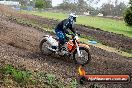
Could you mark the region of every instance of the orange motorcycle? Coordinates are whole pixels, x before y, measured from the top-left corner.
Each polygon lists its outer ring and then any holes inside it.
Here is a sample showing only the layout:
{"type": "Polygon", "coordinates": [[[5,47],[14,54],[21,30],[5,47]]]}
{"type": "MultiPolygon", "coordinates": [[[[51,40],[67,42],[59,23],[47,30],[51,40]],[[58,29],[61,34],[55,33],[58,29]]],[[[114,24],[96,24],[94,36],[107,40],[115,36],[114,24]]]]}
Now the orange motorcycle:
{"type": "Polygon", "coordinates": [[[89,45],[80,43],[78,35],[72,35],[71,39],[69,40],[67,40],[69,41],[65,43],[64,46],[61,47],[61,51],[59,53],[57,49],[58,49],[58,42],[57,38],[53,38],[55,37],[49,35],[45,35],[41,41],[39,47],[41,52],[45,55],[49,55],[54,53],[55,54],[65,57],[72,58],[75,62],[76,63],[80,65],[84,65],[88,63],[89,63],[90,59],[91,61],[91,56],[89,50],[89,48],[90,50],[89,45]]]}

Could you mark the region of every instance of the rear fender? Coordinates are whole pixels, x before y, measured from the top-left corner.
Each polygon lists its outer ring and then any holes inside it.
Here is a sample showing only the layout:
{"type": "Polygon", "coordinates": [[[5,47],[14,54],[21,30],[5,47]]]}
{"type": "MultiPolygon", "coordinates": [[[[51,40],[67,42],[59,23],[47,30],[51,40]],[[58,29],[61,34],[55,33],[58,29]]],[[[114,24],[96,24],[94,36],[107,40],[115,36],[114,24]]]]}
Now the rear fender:
{"type": "Polygon", "coordinates": [[[41,40],[42,41],[43,40],[47,40],[50,36],[51,35],[44,35],[41,40]]]}
{"type": "MultiPolygon", "coordinates": [[[[44,35],[43,38],[48,39],[50,36],[51,35],[44,35]]],[[[52,38],[58,41],[58,38],[53,36],[52,37],[52,38]]]]}
{"type": "Polygon", "coordinates": [[[44,35],[43,38],[48,38],[50,36],[48,35],[44,35]]]}

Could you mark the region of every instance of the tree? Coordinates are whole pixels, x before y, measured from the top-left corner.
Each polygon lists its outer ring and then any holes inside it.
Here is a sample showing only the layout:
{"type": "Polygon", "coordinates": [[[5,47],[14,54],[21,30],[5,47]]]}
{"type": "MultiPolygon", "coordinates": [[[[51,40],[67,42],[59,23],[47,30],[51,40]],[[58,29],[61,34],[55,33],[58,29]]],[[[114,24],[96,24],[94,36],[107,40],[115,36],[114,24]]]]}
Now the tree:
{"type": "Polygon", "coordinates": [[[35,5],[35,7],[39,9],[46,8],[46,1],[44,0],[36,0],[35,5]]]}
{"type": "Polygon", "coordinates": [[[87,1],[81,0],[74,0],[74,2],[70,0],[63,0],[63,3],[58,6],[59,9],[62,9],[66,11],[70,11],[79,13],[82,12],[86,11],[88,6],[86,2],[87,1]]]}
{"type": "Polygon", "coordinates": [[[44,1],[46,2],[46,8],[51,8],[52,6],[52,0],[48,0],[44,1]]]}
{"type": "Polygon", "coordinates": [[[124,11],[127,7],[123,2],[121,2],[115,6],[114,9],[114,14],[112,15],[117,16],[122,16],[124,11]]]}
{"type": "Polygon", "coordinates": [[[104,15],[105,16],[109,15],[112,16],[122,16],[124,11],[127,7],[123,2],[120,2],[119,4],[118,0],[116,0],[115,3],[116,4],[110,4],[110,2],[103,5],[102,4],[101,11],[104,15]]]}
{"type": "Polygon", "coordinates": [[[30,0],[18,0],[21,5],[23,6],[27,6],[30,2],[30,0]]]}
{"type": "Polygon", "coordinates": [[[132,0],[130,0],[129,4],[131,5],[127,8],[127,9],[124,16],[124,20],[127,24],[132,26],[132,0]]]}
{"type": "Polygon", "coordinates": [[[91,11],[93,15],[94,14],[97,14],[97,10],[90,5],[90,3],[93,3],[91,2],[96,1],[97,4],[100,0],[86,0],[88,1],[84,0],[63,0],[63,4],[62,2],[59,6],[56,7],[59,9],[61,9],[65,11],[70,11],[75,12],[79,14],[83,14],[84,12],[91,11]]]}
{"type": "Polygon", "coordinates": [[[130,0],[129,4],[132,6],[132,0],[130,0]]]}
{"type": "Polygon", "coordinates": [[[104,16],[111,15],[113,14],[114,6],[114,5],[107,3],[103,5],[102,4],[101,11],[101,12],[104,16]]]}
{"type": "Polygon", "coordinates": [[[86,11],[88,8],[88,3],[87,5],[86,1],[82,0],[78,0],[78,1],[77,5],[78,3],[78,8],[79,12],[86,12],[86,11]]]}
{"type": "Polygon", "coordinates": [[[93,3],[93,2],[97,4],[98,2],[99,4],[100,0],[85,0],[89,3],[93,3]]]}
{"type": "Polygon", "coordinates": [[[28,6],[31,6],[32,2],[31,4],[30,0],[18,0],[21,5],[20,8],[26,10],[27,10],[28,6]]]}
{"type": "Polygon", "coordinates": [[[75,3],[70,2],[70,0],[64,0],[63,3],[62,3],[58,6],[56,7],[59,9],[61,9],[67,11],[76,11],[77,9],[77,4],[75,3]]]}

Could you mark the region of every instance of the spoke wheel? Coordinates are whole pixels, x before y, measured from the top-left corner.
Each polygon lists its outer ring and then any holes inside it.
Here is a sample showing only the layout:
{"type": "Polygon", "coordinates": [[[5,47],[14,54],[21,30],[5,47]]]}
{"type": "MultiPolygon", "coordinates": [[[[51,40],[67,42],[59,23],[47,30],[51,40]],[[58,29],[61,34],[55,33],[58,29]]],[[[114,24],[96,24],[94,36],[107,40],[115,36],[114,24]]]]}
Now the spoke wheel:
{"type": "Polygon", "coordinates": [[[81,56],[79,57],[78,58],[77,50],[74,52],[73,57],[73,58],[77,64],[84,65],[89,63],[91,59],[91,57],[88,49],[87,49],[83,47],[79,47],[80,52],[81,56]]]}
{"type": "Polygon", "coordinates": [[[48,55],[52,54],[52,51],[48,49],[52,46],[48,43],[48,40],[47,42],[44,38],[41,42],[39,48],[40,46],[40,51],[43,53],[41,54],[48,55]]]}

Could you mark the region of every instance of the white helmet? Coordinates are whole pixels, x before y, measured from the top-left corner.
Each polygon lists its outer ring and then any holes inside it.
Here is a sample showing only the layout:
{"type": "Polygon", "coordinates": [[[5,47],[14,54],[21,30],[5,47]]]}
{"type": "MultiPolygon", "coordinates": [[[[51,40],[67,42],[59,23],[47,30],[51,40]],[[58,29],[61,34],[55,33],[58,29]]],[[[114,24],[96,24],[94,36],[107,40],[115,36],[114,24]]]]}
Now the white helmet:
{"type": "Polygon", "coordinates": [[[68,16],[73,17],[77,17],[79,16],[75,15],[75,13],[72,13],[68,16]]]}
{"type": "Polygon", "coordinates": [[[71,13],[69,16],[69,17],[72,21],[73,19],[75,23],[76,22],[76,18],[79,16],[75,15],[75,13],[71,13]]]}

